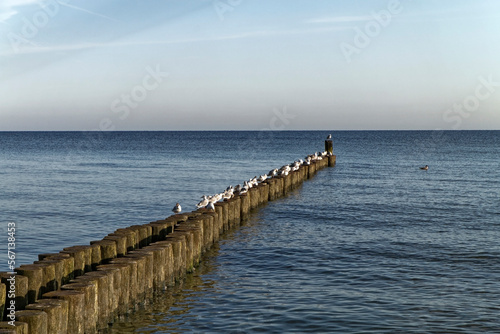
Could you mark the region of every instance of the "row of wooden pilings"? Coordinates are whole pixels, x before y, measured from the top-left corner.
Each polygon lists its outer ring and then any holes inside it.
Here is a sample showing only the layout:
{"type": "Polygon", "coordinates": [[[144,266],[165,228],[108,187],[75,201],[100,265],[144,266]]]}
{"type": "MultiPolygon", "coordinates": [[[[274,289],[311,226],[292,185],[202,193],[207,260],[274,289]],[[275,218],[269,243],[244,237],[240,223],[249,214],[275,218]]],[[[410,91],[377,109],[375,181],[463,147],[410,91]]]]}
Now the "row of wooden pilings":
{"type": "Polygon", "coordinates": [[[15,269],[16,274],[0,273],[0,309],[4,321],[0,323],[0,333],[46,334],[67,333],[96,333],[106,328],[118,317],[125,314],[152,297],[153,293],[173,285],[198,265],[204,252],[217,242],[221,234],[240,225],[248,216],[251,211],[267,202],[284,196],[322,168],[335,165],[336,157],[331,155],[283,176],[270,179],[252,188],[246,193],[215,204],[215,212],[203,209],[183,214],[176,214],[165,219],[142,225],[136,225],[120,229],[89,245],[69,247],[58,253],[40,254],[39,260],[30,265],[22,265],[15,269]],[[15,299],[11,294],[15,289],[15,299]]]}

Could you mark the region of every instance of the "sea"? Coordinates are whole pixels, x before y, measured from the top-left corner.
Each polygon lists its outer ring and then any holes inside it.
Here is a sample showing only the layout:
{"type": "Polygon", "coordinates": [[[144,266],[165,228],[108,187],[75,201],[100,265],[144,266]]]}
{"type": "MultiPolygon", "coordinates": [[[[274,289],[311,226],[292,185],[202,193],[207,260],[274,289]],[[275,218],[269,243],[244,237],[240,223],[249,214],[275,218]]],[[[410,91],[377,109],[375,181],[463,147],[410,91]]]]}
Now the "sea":
{"type": "MultiPolygon", "coordinates": [[[[154,299],[113,324],[106,333],[500,333],[500,131],[332,131],[337,164],[334,168],[325,168],[286,197],[269,203],[255,211],[241,227],[225,234],[204,257],[202,264],[175,287],[156,294],[154,299]]],[[[9,271],[9,260],[17,266],[34,262],[40,253],[58,252],[65,247],[87,244],[123,227],[150,222],[168,217],[177,201],[185,212],[192,211],[202,195],[210,195],[323,149],[328,131],[174,131],[170,132],[0,132],[0,259],[0,271],[9,271]],[[8,246],[9,227],[15,227],[14,245],[8,246]]]]}

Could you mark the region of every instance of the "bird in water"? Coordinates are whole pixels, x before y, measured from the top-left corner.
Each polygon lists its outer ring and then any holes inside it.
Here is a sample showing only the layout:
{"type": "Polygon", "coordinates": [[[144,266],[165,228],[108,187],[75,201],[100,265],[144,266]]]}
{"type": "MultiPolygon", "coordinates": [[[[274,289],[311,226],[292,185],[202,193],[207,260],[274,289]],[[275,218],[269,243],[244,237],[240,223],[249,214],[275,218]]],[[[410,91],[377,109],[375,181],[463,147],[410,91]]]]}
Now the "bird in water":
{"type": "Polygon", "coordinates": [[[332,138],[331,134],[329,134],[326,139],[329,140],[332,138]]]}
{"type": "Polygon", "coordinates": [[[178,203],[177,202],[175,206],[172,210],[173,212],[177,214],[178,213],[180,213],[182,209],[180,204],[178,203]]]}
{"type": "Polygon", "coordinates": [[[420,167],[421,170],[428,170],[429,168],[429,166],[427,165],[423,166],[425,167],[420,167]]]}

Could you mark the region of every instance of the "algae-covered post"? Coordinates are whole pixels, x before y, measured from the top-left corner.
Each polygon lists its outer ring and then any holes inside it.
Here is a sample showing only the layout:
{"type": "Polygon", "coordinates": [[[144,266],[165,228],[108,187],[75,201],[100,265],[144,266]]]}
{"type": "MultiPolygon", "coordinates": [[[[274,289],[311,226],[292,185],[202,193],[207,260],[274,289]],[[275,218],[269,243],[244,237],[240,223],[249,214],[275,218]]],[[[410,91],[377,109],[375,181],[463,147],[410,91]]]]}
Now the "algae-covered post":
{"type": "Polygon", "coordinates": [[[325,151],[331,154],[333,154],[333,141],[331,139],[327,139],[326,141],[325,139],[325,151]]]}

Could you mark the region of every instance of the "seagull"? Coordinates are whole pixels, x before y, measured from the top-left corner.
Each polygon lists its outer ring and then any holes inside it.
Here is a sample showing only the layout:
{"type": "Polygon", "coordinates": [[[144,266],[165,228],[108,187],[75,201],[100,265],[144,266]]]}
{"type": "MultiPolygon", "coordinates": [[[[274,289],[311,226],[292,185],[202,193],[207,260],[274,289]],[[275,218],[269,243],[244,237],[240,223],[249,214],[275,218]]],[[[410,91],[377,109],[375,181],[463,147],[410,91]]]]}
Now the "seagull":
{"type": "Polygon", "coordinates": [[[209,199],[210,202],[215,203],[222,199],[223,195],[222,193],[218,193],[211,197],[209,199]]]}
{"type": "Polygon", "coordinates": [[[326,139],[329,140],[332,138],[331,134],[329,134],[326,139]]]}
{"type": "Polygon", "coordinates": [[[256,175],[254,178],[249,180],[249,185],[250,183],[252,187],[254,186],[258,186],[258,179],[256,175]]]}
{"type": "Polygon", "coordinates": [[[278,173],[279,176],[287,176],[289,173],[289,171],[287,170],[280,170],[278,173]]]}
{"type": "Polygon", "coordinates": [[[209,201],[206,195],[205,195],[201,198],[203,198],[202,201],[200,201],[197,205],[196,204],[197,208],[205,207],[209,202],[209,201]]]}
{"type": "Polygon", "coordinates": [[[213,202],[211,202],[205,207],[210,210],[215,211],[215,207],[213,202]]]}
{"type": "Polygon", "coordinates": [[[425,167],[420,167],[421,170],[428,170],[429,166],[428,168],[428,165],[423,166],[425,167]]]}
{"type": "Polygon", "coordinates": [[[262,174],[264,175],[260,175],[260,177],[258,179],[259,182],[263,182],[263,181],[267,180],[267,174],[262,174]]]}
{"type": "Polygon", "coordinates": [[[180,204],[178,203],[177,202],[175,206],[172,210],[173,212],[177,214],[178,213],[180,213],[182,209],[180,204]]]}
{"type": "Polygon", "coordinates": [[[230,190],[227,190],[224,192],[223,199],[231,199],[233,197],[233,193],[234,191],[232,187],[230,190]]]}
{"type": "Polygon", "coordinates": [[[249,186],[248,182],[246,180],[243,187],[242,186],[239,192],[239,196],[240,195],[247,193],[250,187],[249,186]]]}

